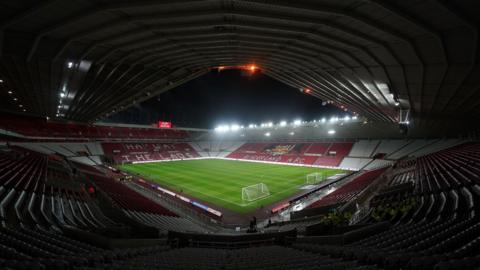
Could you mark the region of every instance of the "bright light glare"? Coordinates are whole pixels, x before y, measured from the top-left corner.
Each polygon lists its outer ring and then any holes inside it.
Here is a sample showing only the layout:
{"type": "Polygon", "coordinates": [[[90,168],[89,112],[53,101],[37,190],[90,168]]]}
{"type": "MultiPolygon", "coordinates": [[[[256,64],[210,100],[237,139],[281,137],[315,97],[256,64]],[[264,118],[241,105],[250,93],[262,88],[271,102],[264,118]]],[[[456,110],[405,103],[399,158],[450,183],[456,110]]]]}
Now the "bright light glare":
{"type": "Polygon", "coordinates": [[[332,130],[328,130],[328,134],[331,135],[335,134],[337,132],[335,130],[331,129],[332,130]]]}
{"type": "Polygon", "coordinates": [[[287,122],[285,121],[281,121],[280,124],[281,127],[285,127],[287,124],[287,122]]]}
{"type": "Polygon", "coordinates": [[[290,132],[289,135],[293,136],[295,133],[294,132],[290,132]]]}
{"type": "Polygon", "coordinates": [[[298,120],[296,120],[292,123],[296,126],[301,125],[302,121],[297,119],[298,120]]]}
{"type": "Polygon", "coordinates": [[[230,130],[230,127],[227,125],[222,125],[215,128],[216,133],[217,132],[226,132],[230,130]]]}
{"type": "Polygon", "coordinates": [[[331,123],[334,123],[338,121],[338,118],[336,117],[332,117],[330,120],[331,123]]]}
{"type": "Polygon", "coordinates": [[[325,123],[326,122],[326,118],[322,118],[321,121],[323,123],[325,123]]]}
{"type": "Polygon", "coordinates": [[[358,117],[357,116],[353,116],[352,118],[353,120],[357,120],[358,117]]]}
{"type": "Polygon", "coordinates": [[[70,70],[73,66],[73,62],[68,62],[67,66],[70,70]]]}
{"type": "Polygon", "coordinates": [[[349,121],[350,119],[350,117],[349,116],[345,116],[344,119],[345,121],[349,121]]]}
{"type": "Polygon", "coordinates": [[[274,125],[272,124],[274,123],[271,122],[267,123],[268,128],[269,127],[272,127],[274,125]]]}
{"type": "Polygon", "coordinates": [[[271,133],[269,132],[268,132],[264,134],[266,137],[270,137],[271,133]]]}
{"type": "Polygon", "coordinates": [[[65,97],[65,94],[64,93],[60,93],[60,97],[63,98],[65,97]]]}
{"type": "Polygon", "coordinates": [[[236,124],[234,124],[230,126],[230,130],[233,131],[238,131],[240,128],[240,126],[236,124]]]}
{"type": "Polygon", "coordinates": [[[248,128],[252,129],[256,127],[256,125],[254,124],[249,124],[248,128]]]}

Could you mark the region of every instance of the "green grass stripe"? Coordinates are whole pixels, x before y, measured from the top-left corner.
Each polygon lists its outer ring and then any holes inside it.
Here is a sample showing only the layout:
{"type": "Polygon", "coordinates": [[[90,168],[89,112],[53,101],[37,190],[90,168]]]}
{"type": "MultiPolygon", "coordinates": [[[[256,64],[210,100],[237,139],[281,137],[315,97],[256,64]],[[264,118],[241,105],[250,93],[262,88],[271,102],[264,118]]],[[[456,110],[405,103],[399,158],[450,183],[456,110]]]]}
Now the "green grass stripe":
{"type": "Polygon", "coordinates": [[[262,206],[267,206],[299,192],[299,187],[305,184],[306,175],[315,172],[321,172],[328,176],[344,172],[341,170],[295,166],[217,159],[201,159],[195,160],[133,164],[127,164],[120,166],[121,170],[136,174],[167,187],[178,192],[182,190],[185,195],[200,199],[238,213],[247,213],[255,210],[262,206]],[[269,189],[271,196],[252,202],[243,202],[241,196],[241,188],[258,183],[265,183],[269,189]]]}

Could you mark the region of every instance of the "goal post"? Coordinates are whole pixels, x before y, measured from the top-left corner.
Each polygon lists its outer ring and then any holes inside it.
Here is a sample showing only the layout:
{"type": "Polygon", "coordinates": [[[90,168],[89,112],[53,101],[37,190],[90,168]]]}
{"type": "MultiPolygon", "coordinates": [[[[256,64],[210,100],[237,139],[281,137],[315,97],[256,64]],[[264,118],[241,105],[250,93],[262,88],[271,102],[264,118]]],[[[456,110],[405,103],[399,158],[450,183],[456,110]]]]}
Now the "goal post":
{"type": "Polygon", "coordinates": [[[317,184],[325,180],[325,175],[323,173],[317,172],[315,173],[313,173],[306,175],[306,184],[308,185],[312,185],[317,184]]]}
{"type": "Polygon", "coordinates": [[[245,201],[252,201],[260,199],[269,196],[270,194],[269,190],[266,184],[262,183],[258,183],[260,184],[257,184],[245,187],[242,188],[242,200],[245,201]]]}

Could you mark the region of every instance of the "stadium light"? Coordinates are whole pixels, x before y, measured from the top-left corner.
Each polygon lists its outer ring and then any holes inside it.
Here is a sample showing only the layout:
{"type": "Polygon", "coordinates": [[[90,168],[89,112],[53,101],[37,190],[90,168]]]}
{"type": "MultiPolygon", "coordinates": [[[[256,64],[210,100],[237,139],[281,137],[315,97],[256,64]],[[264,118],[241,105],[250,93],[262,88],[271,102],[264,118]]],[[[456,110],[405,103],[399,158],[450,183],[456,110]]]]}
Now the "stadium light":
{"type": "Polygon", "coordinates": [[[357,120],[358,117],[357,116],[353,116],[352,118],[353,120],[357,120]]]}
{"type": "Polygon", "coordinates": [[[288,134],[292,136],[296,134],[294,132],[290,132],[290,133],[288,134]]]}
{"type": "Polygon", "coordinates": [[[287,126],[287,122],[285,121],[281,121],[280,124],[281,127],[283,127],[287,126]]]}
{"type": "Polygon", "coordinates": [[[338,121],[338,118],[336,117],[332,117],[330,120],[331,123],[334,123],[338,121]]]}
{"type": "Polygon", "coordinates": [[[230,130],[233,131],[238,131],[240,128],[240,126],[236,124],[234,124],[230,126],[230,130]]]}
{"type": "Polygon", "coordinates": [[[73,66],[73,62],[68,62],[67,65],[67,66],[70,70],[73,66]]]}
{"type": "Polygon", "coordinates": [[[332,130],[328,130],[328,134],[331,135],[333,135],[337,132],[335,130],[331,129],[332,130]]]}
{"type": "Polygon", "coordinates": [[[8,91],[8,95],[9,93],[10,95],[14,93],[12,91],[8,91]]]}
{"type": "Polygon", "coordinates": [[[269,132],[268,132],[264,134],[266,137],[270,137],[271,133],[269,132]]]}
{"type": "Polygon", "coordinates": [[[249,124],[248,128],[252,129],[256,127],[256,125],[254,124],[249,124]]]}
{"type": "Polygon", "coordinates": [[[345,121],[349,121],[350,119],[350,117],[349,116],[345,116],[344,119],[345,121]]]}
{"type": "Polygon", "coordinates": [[[65,97],[65,93],[60,93],[60,97],[63,98],[65,97]]]}
{"type": "Polygon", "coordinates": [[[298,119],[296,120],[292,123],[296,126],[301,125],[302,121],[298,119]]]}
{"type": "Polygon", "coordinates": [[[222,125],[215,128],[216,133],[217,132],[225,132],[230,130],[230,127],[227,125],[222,125]]]}
{"type": "Polygon", "coordinates": [[[325,123],[326,122],[326,118],[322,118],[321,121],[323,123],[325,123]]]}
{"type": "Polygon", "coordinates": [[[397,106],[399,106],[401,104],[397,101],[395,101],[394,105],[397,106]]]}
{"type": "Polygon", "coordinates": [[[272,124],[274,123],[271,122],[267,123],[268,128],[269,127],[272,127],[274,125],[272,124]]]}
{"type": "Polygon", "coordinates": [[[3,79],[0,79],[0,83],[3,83],[4,82],[3,79]]]}

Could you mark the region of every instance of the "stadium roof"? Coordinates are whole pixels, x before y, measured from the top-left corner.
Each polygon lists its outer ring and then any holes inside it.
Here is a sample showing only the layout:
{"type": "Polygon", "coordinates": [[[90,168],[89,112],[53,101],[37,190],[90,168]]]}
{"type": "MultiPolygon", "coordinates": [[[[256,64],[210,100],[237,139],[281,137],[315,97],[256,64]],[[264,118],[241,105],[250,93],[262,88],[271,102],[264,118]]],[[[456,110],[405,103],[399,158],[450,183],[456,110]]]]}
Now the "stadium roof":
{"type": "Polygon", "coordinates": [[[399,110],[410,110],[417,125],[439,119],[480,116],[480,79],[478,44],[480,1],[369,0],[251,1],[223,0],[188,1],[142,1],[56,0],[40,1],[20,0],[0,2],[0,80],[2,92],[0,102],[2,108],[17,111],[81,121],[94,121],[172,88],[220,66],[257,66],[263,73],[301,90],[308,89],[311,94],[375,121],[398,123],[399,110]]]}

